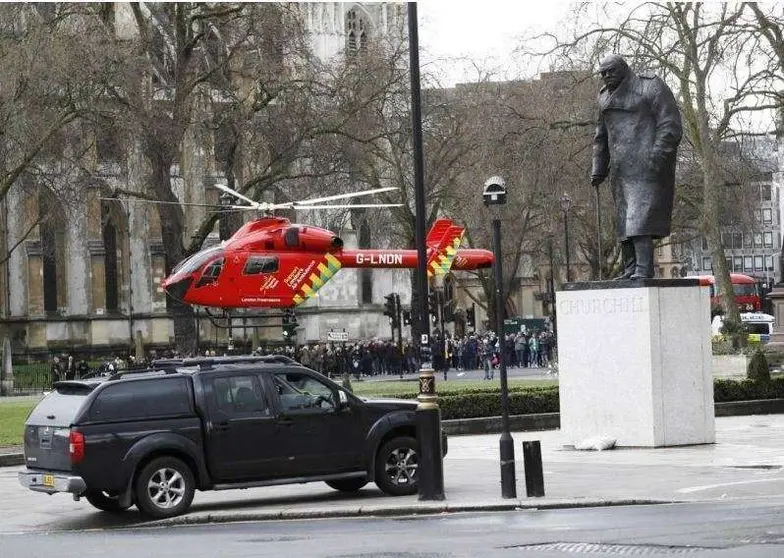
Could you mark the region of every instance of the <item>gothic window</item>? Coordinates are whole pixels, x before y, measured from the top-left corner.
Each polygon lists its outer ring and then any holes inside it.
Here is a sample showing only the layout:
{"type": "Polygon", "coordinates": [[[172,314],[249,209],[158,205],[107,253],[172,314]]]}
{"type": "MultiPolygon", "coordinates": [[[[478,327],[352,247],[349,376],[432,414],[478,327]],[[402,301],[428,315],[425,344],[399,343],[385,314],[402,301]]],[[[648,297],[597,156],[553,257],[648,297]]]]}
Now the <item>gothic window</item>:
{"type": "Polygon", "coordinates": [[[121,312],[123,304],[121,286],[124,282],[123,278],[127,268],[123,255],[127,253],[125,246],[127,239],[127,219],[124,211],[118,202],[104,202],[101,206],[102,240],[104,251],[104,301],[94,300],[96,307],[103,306],[105,312],[110,314],[121,312]]]}
{"type": "Polygon", "coordinates": [[[48,191],[43,191],[39,197],[39,213],[40,221],[39,226],[42,263],[43,295],[44,309],[46,313],[55,313],[66,304],[66,262],[64,256],[65,227],[62,212],[56,199],[48,191]]]}
{"type": "Polygon", "coordinates": [[[117,239],[117,229],[113,221],[109,220],[103,228],[104,261],[105,267],[104,275],[105,283],[105,309],[107,313],[115,313],[118,309],[118,290],[117,239]]]}
{"type": "Polygon", "coordinates": [[[43,278],[44,311],[48,313],[56,313],[58,309],[57,299],[58,297],[58,287],[57,283],[58,267],[56,263],[57,243],[57,236],[55,228],[48,221],[43,221],[40,225],[40,236],[42,252],[43,278]]]}
{"type": "Polygon", "coordinates": [[[367,49],[367,44],[370,38],[370,27],[368,18],[364,13],[353,7],[346,15],[347,53],[352,56],[359,52],[365,52],[367,49]]]}

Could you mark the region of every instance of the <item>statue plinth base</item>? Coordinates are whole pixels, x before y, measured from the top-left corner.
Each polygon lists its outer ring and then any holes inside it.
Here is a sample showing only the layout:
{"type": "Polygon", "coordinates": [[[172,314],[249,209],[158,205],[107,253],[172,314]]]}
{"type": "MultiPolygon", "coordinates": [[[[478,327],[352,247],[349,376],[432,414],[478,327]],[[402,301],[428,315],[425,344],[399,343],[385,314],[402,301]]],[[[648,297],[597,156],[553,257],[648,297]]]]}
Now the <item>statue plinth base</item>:
{"type": "Polygon", "coordinates": [[[573,445],[593,437],[613,438],[618,446],[655,447],[715,443],[715,426],[711,358],[710,304],[708,287],[701,287],[695,279],[649,280],[634,280],[570,283],[556,295],[561,430],[573,445]]]}

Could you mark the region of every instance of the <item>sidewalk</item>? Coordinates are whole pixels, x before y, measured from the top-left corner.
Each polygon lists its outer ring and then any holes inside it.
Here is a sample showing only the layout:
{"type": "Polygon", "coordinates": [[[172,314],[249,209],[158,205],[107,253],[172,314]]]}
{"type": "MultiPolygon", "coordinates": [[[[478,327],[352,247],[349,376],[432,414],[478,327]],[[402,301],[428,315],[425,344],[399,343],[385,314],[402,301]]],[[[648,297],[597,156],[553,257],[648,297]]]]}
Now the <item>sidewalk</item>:
{"type": "MultiPolygon", "coordinates": [[[[754,415],[716,418],[717,443],[712,445],[648,449],[617,449],[601,451],[578,451],[565,448],[562,434],[558,430],[514,433],[518,498],[502,500],[500,491],[499,434],[450,437],[448,454],[444,461],[445,501],[421,503],[416,496],[394,498],[383,495],[372,483],[356,494],[341,494],[320,483],[217,492],[198,492],[190,514],[163,523],[201,523],[290,518],[343,517],[372,515],[403,515],[440,512],[595,506],[764,498],[784,493],[784,415],[754,415]],[[526,498],[522,458],[522,441],[541,440],[546,497],[526,498]]],[[[57,504],[39,494],[3,486],[15,480],[15,468],[0,469],[0,485],[8,497],[0,509],[25,509],[33,513],[40,505],[42,514],[50,513],[54,505],[71,518],[70,525],[78,525],[86,516],[94,517],[87,502],[76,503],[56,496],[57,504]]],[[[121,522],[127,525],[131,516],[121,522]]]]}

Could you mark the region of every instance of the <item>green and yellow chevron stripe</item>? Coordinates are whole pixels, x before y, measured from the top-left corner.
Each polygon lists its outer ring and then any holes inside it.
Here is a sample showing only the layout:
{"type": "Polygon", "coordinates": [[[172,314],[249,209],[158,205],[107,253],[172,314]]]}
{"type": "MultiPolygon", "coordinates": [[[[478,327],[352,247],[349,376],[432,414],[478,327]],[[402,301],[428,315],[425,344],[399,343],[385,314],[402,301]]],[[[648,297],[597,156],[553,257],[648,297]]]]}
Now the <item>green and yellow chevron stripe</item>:
{"type": "Polygon", "coordinates": [[[443,253],[437,255],[430,263],[429,268],[427,271],[429,277],[444,275],[446,275],[450,270],[463,236],[462,233],[454,239],[451,244],[446,247],[443,253]]]}
{"type": "Polygon", "coordinates": [[[294,305],[299,305],[315,295],[321,287],[333,277],[342,267],[341,263],[333,255],[328,253],[321,262],[316,265],[316,272],[312,273],[301,285],[298,293],[293,298],[294,305]]]}

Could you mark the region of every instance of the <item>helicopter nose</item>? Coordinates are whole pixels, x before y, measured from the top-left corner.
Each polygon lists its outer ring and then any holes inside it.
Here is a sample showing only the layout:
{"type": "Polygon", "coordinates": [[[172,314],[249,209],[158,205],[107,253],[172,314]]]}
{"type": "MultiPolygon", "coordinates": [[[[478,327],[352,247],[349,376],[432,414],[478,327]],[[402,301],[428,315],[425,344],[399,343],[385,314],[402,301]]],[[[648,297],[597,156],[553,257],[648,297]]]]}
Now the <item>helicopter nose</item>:
{"type": "Polygon", "coordinates": [[[186,277],[176,281],[170,281],[168,280],[164,281],[163,286],[168,295],[182,302],[185,302],[185,296],[193,281],[191,277],[186,277]]]}

